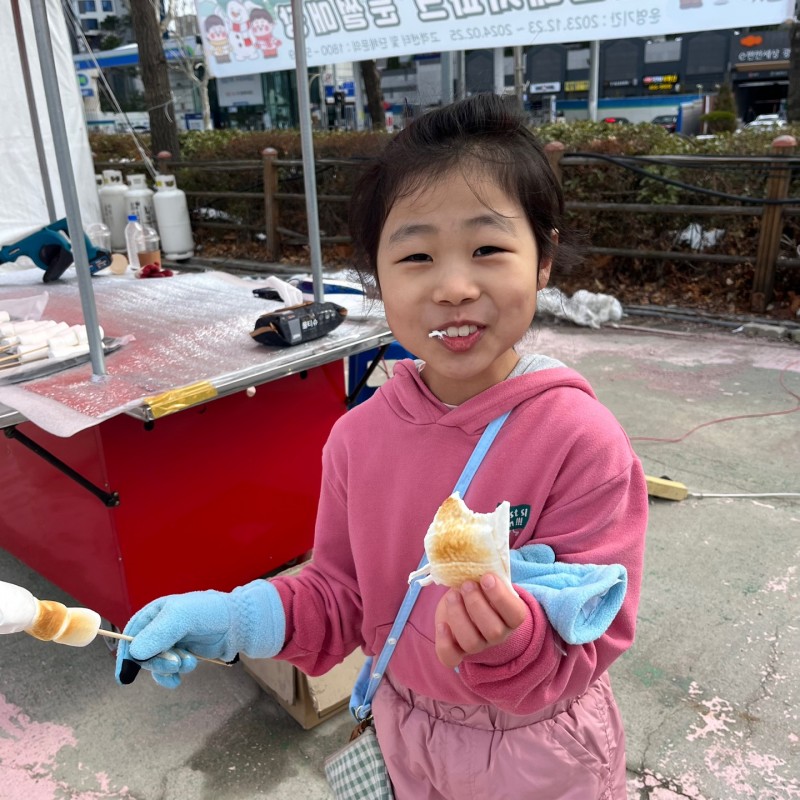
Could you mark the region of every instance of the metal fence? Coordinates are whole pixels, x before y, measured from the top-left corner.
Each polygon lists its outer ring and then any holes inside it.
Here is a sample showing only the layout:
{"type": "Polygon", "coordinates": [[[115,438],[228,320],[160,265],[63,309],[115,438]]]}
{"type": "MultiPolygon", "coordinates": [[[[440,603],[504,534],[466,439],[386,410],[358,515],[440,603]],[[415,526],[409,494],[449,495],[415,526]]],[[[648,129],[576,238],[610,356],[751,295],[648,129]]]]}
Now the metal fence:
{"type": "MultiPolygon", "coordinates": [[[[800,174],[800,159],[793,156],[797,142],[791,136],[778,136],[767,156],[631,156],[600,153],[567,153],[560,143],[552,142],[544,146],[549,160],[564,189],[568,215],[585,220],[594,240],[599,218],[611,215],[622,221],[623,231],[638,222],[650,224],[653,231],[665,231],[664,215],[679,220],[751,218],[757,224],[757,234],[745,240],[756,247],[738,249],[732,254],[675,249],[669,245],[669,237],[657,236],[656,245],[628,247],[597,243],[587,248],[589,253],[631,259],[694,262],[725,265],[752,263],[751,310],[762,313],[773,296],[776,268],[800,268],[800,227],[796,238],[786,235],[786,225],[795,226],[800,218],[800,198],[790,198],[793,177],[800,174]],[[678,177],[691,171],[736,176],[737,191],[729,191],[724,180],[689,182],[678,177]],[[590,193],[599,199],[588,201],[570,199],[570,194],[584,196],[592,182],[600,188],[590,193]],[[631,202],[629,197],[642,195],[644,186],[648,202],[631,202]],[[780,255],[782,249],[794,248],[793,256],[780,255]]],[[[263,239],[266,260],[280,262],[286,247],[307,243],[301,159],[281,159],[273,148],[265,148],[260,161],[172,161],[168,153],[159,154],[158,167],[161,172],[176,172],[189,200],[195,229],[222,230],[259,235],[263,239]]],[[[317,159],[316,164],[322,243],[347,243],[346,208],[357,172],[366,162],[362,159],[317,159]]],[[[112,168],[142,172],[142,162],[96,163],[97,169],[112,168]]]]}

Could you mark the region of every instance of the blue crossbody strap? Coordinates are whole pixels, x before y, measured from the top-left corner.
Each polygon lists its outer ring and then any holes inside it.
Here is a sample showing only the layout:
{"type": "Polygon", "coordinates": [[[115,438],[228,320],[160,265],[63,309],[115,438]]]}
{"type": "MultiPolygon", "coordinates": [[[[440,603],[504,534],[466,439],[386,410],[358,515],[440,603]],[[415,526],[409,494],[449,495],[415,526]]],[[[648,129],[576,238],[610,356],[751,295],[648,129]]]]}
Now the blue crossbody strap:
{"type": "MultiPolygon", "coordinates": [[[[352,712],[360,722],[371,714],[371,702],[393,654],[403,629],[422,587],[416,579],[411,583],[402,603],[384,646],[376,660],[368,659],[371,671],[369,682],[362,703],[352,712]]],[[[484,431],[460,476],[453,492],[457,492],[463,498],[478,468],[500,429],[510,414],[509,411],[490,422],[484,431]]],[[[422,568],[427,562],[427,557],[424,552],[418,568],[422,568]]]]}

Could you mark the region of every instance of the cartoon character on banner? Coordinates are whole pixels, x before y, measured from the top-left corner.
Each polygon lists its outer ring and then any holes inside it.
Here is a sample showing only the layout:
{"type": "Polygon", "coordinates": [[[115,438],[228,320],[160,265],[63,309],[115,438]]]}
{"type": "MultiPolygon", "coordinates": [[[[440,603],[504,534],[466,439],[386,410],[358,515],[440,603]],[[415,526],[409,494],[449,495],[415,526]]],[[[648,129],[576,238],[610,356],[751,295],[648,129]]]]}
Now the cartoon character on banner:
{"type": "Polygon", "coordinates": [[[239,0],[229,0],[225,9],[227,18],[229,36],[233,51],[233,56],[238,62],[259,57],[260,53],[255,46],[255,42],[250,28],[249,13],[244,3],[239,0]]]}
{"type": "Polygon", "coordinates": [[[266,9],[258,7],[252,7],[250,13],[250,29],[256,40],[256,46],[263,56],[266,58],[276,57],[278,53],[278,48],[282,45],[282,41],[273,36],[274,18],[266,9]]]}
{"type": "Polygon", "coordinates": [[[228,36],[228,31],[224,21],[218,14],[212,14],[204,19],[204,27],[206,40],[217,63],[225,64],[230,62],[230,57],[231,47],[228,36]]]}

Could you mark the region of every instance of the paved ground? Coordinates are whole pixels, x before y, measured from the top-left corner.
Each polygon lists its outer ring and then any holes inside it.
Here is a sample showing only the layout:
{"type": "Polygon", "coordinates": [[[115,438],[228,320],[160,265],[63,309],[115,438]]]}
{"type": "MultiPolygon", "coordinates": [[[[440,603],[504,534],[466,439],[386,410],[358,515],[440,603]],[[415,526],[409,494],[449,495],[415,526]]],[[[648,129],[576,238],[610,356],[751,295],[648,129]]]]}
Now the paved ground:
{"type": "MultiPolygon", "coordinates": [[[[648,539],[646,573],[636,645],[611,670],[628,733],[629,800],[789,800],[800,797],[800,758],[798,564],[800,560],[800,498],[693,497],[681,502],[653,501],[648,539]]],[[[113,681],[113,658],[99,641],[82,650],[42,643],[20,634],[0,638],[0,800],[104,800],[245,800],[327,797],[321,767],[323,757],[341,744],[350,725],[346,712],[306,733],[239,668],[223,669],[204,664],[179,691],[162,690],[147,678],[121,689],[113,681]]],[[[800,493],[800,414],[774,414],[800,406],[800,346],[749,340],[720,329],[695,328],[690,334],[605,329],[593,332],[564,325],[541,329],[531,347],[559,358],[583,372],[629,432],[649,474],[681,481],[694,493],[800,493]],[[652,441],[653,436],[674,440],[699,425],[717,420],[676,443],[652,441]]],[[[70,601],[63,592],[0,550],[0,579],[27,586],[39,597],[70,601]]]]}

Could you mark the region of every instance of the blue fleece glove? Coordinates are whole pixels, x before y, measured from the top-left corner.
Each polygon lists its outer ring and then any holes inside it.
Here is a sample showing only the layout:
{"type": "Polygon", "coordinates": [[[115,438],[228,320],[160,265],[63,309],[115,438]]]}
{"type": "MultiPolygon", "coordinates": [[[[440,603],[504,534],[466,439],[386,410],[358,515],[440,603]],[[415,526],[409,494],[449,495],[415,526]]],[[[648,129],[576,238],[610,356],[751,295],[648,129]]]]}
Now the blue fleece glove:
{"type": "Polygon", "coordinates": [[[606,565],[580,564],[556,562],[554,551],[547,545],[531,544],[510,551],[511,581],[534,596],[542,606],[548,619],[564,641],[570,644],[583,644],[596,640],[606,631],[622,605],[627,587],[627,570],[620,564],[606,565]]]}
{"type": "Polygon", "coordinates": [[[277,590],[269,581],[259,579],[228,593],[211,590],[172,595],[157,599],[138,611],[126,625],[124,633],[135,638],[130,642],[121,640],[117,649],[116,678],[122,684],[132,683],[140,667],[151,671],[155,682],[172,689],[180,684],[180,675],[192,671],[198,664],[194,655],[232,662],[240,652],[254,658],[265,658],[275,656],[283,648],[285,633],[285,613],[277,590]]]}

